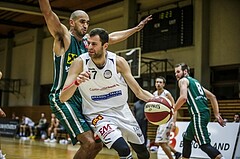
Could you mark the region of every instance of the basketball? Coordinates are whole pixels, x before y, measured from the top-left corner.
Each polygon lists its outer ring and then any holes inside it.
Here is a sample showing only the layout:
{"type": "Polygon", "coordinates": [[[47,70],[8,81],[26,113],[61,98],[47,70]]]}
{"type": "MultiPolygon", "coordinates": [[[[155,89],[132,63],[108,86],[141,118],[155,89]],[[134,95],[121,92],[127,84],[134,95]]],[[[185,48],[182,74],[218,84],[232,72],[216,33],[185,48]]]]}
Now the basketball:
{"type": "Polygon", "coordinates": [[[144,112],[146,117],[149,122],[155,125],[159,125],[167,123],[172,117],[173,114],[172,109],[172,105],[170,101],[170,100],[165,97],[154,97],[145,104],[144,112]]]}

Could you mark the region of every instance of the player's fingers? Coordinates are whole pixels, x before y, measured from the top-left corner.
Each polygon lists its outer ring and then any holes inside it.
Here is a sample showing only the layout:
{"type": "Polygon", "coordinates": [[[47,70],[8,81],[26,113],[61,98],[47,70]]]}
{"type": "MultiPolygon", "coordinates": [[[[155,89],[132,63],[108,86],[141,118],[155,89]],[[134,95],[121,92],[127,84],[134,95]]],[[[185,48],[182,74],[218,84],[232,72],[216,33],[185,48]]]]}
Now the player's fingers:
{"type": "Polygon", "coordinates": [[[152,20],[152,15],[150,15],[146,18],[145,19],[146,24],[148,21],[152,20]]]}
{"type": "Polygon", "coordinates": [[[79,83],[84,82],[88,80],[89,80],[90,76],[90,73],[88,72],[84,72],[80,73],[80,74],[77,78],[77,80],[79,83]]]}

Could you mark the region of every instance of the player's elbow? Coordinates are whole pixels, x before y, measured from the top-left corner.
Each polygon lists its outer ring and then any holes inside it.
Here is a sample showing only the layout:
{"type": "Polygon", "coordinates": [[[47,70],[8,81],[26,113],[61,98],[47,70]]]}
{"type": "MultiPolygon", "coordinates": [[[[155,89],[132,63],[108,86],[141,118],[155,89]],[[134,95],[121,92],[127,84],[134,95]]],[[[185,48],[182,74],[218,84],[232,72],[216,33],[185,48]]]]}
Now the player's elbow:
{"type": "Polygon", "coordinates": [[[182,103],[186,103],[187,101],[187,96],[186,98],[185,96],[181,98],[182,103]]]}

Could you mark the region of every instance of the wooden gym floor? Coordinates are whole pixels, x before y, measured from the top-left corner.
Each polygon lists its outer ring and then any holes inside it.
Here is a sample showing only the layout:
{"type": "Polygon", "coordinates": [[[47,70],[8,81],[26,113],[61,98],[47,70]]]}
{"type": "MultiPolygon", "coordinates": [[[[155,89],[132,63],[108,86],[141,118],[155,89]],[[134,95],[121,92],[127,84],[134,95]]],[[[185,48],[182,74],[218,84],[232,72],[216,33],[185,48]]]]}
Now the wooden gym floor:
{"type": "MultiPolygon", "coordinates": [[[[58,159],[72,159],[75,153],[78,149],[80,145],[73,146],[70,144],[49,143],[44,143],[43,141],[39,140],[24,140],[12,138],[5,137],[1,137],[1,147],[3,154],[6,154],[6,159],[58,159]]],[[[117,154],[114,150],[110,150],[106,148],[102,148],[104,149],[97,155],[96,159],[118,159],[118,155],[117,154]]],[[[157,154],[155,153],[151,153],[151,159],[157,159],[157,154]]],[[[134,155],[134,159],[136,159],[137,158],[135,154],[134,155]]]]}

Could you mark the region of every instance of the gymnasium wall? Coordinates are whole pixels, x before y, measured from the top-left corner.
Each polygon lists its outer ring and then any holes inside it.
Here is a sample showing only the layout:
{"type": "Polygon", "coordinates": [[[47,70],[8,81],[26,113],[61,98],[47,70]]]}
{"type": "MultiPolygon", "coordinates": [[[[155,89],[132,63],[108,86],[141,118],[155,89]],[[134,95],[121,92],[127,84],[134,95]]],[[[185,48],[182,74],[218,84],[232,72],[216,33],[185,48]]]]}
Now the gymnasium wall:
{"type": "MultiPolygon", "coordinates": [[[[187,0],[183,2],[186,3],[193,2],[194,10],[194,21],[193,19],[194,33],[193,46],[163,51],[159,51],[143,54],[144,57],[150,57],[158,59],[170,59],[173,66],[177,63],[184,62],[188,63],[191,67],[195,69],[195,77],[201,81],[205,81],[209,80],[209,71],[205,73],[205,63],[208,69],[212,66],[220,66],[225,65],[240,64],[240,55],[239,53],[240,47],[239,43],[240,39],[240,22],[238,19],[240,3],[238,0],[209,0],[187,0]]],[[[52,84],[53,78],[53,70],[52,49],[53,39],[49,34],[47,28],[41,28],[42,34],[36,33],[40,30],[35,29],[20,33],[13,39],[13,44],[12,51],[7,48],[10,41],[9,39],[0,40],[0,68],[5,76],[7,68],[10,68],[10,73],[9,77],[13,79],[22,79],[23,83],[20,94],[3,93],[3,98],[8,100],[6,106],[28,106],[37,105],[35,102],[38,97],[34,96],[36,92],[34,85],[52,84]],[[38,44],[36,36],[42,36],[42,45],[38,44]],[[36,58],[36,54],[38,50],[41,50],[40,58],[36,58]],[[7,60],[7,56],[12,56],[11,64],[7,60]],[[40,66],[40,73],[35,71],[37,66],[40,66]],[[34,83],[36,78],[40,78],[40,83],[34,83]]],[[[127,19],[129,17],[126,10],[127,0],[111,6],[90,12],[91,22],[90,29],[97,27],[102,27],[111,32],[128,28],[127,19]]],[[[138,0],[137,2],[141,3],[138,15],[138,20],[139,22],[142,16],[173,7],[172,5],[168,5],[160,6],[160,1],[152,0],[138,0]]],[[[127,49],[127,42],[125,41],[118,44],[110,46],[109,50],[114,51],[127,49]]],[[[169,66],[168,70],[173,70],[169,66]]],[[[173,2],[170,0],[166,1],[169,2],[173,2]]],[[[135,46],[139,47],[140,45],[135,46]]]]}

